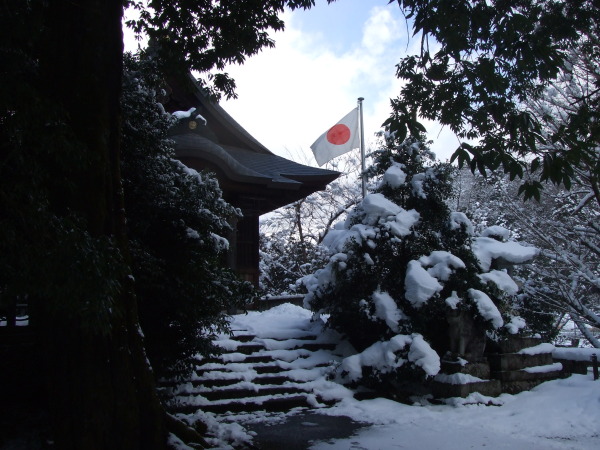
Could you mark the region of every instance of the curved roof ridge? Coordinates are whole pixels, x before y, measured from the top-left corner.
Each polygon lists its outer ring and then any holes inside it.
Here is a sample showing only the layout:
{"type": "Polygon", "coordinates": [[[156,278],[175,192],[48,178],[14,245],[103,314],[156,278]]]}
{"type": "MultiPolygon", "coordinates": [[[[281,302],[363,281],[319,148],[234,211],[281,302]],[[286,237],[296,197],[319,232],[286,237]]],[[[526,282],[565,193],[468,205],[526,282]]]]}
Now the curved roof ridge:
{"type": "Polygon", "coordinates": [[[246,130],[220,105],[216,102],[212,101],[207,94],[203,91],[193,75],[190,72],[188,75],[189,79],[194,85],[196,88],[194,92],[195,96],[203,107],[212,113],[213,116],[223,124],[230,126],[229,130],[237,134],[239,138],[252,148],[260,153],[274,154],[262,144],[246,130]]]}

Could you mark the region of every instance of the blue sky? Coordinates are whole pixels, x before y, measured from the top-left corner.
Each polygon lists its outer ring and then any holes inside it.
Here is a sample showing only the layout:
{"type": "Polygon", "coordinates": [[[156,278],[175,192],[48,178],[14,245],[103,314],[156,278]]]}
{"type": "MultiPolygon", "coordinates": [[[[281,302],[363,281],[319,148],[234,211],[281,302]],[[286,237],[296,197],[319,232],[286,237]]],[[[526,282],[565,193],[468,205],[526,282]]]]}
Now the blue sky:
{"type": "MultiPolygon", "coordinates": [[[[358,97],[364,97],[365,136],[368,148],[375,143],[374,135],[390,113],[389,100],[399,92],[401,84],[395,77],[395,65],[401,57],[416,50],[419,42],[408,39],[406,22],[396,3],[388,5],[387,0],[339,0],[329,5],[325,0],[317,1],[316,7],[306,11],[285,12],[286,31],[272,34],[277,46],[248,59],[244,65],[227,68],[237,83],[238,99],[221,102],[223,107],[256,138],[276,154],[307,164],[316,165],[309,147],[319,136],[356,106],[358,97]]],[[[431,139],[435,140],[433,149],[440,159],[447,159],[458,144],[456,138],[435,124],[427,124],[431,139]]]]}
{"type": "MultiPolygon", "coordinates": [[[[338,0],[328,5],[326,0],[316,1],[315,7],[305,11],[298,12],[293,16],[297,27],[308,33],[315,33],[323,35],[326,39],[325,44],[334,51],[344,51],[360,42],[364,22],[370,11],[374,6],[382,6],[386,3],[381,0],[338,0]]],[[[391,13],[398,8],[390,8],[391,13]]]]}
{"type": "MultiPolygon", "coordinates": [[[[390,114],[390,98],[396,97],[402,84],[395,77],[395,66],[402,56],[418,51],[419,40],[407,38],[407,25],[397,3],[388,4],[388,0],[338,0],[328,5],[326,0],[316,0],[316,6],[309,10],[287,11],[282,17],[286,24],[286,31],[271,34],[276,44],[275,48],[264,50],[249,59],[241,66],[229,66],[226,71],[236,80],[238,99],[222,101],[222,106],[251,134],[274,153],[305,164],[316,165],[310,146],[319,136],[356,106],[358,97],[364,97],[364,125],[367,150],[374,147],[374,135],[390,114]]],[[[459,142],[448,130],[442,130],[438,124],[426,124],[430,139],[435,140],[432,148],[440,159],[447,160],[459,142]]],[[[126,39],[126,48],[135,48],[130,39],[126,39]]]]}

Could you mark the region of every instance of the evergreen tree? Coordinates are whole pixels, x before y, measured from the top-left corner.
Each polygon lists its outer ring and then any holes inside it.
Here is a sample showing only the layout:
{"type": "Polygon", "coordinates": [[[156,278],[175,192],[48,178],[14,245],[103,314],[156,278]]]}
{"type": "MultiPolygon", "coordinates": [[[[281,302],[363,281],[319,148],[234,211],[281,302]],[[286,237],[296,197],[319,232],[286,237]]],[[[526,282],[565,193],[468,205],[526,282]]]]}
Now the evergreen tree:
{"type": "Polygon", "coordinates": [[[499,270],[494,265],[500,254],[509,262],[531,258],[536,252],[530,248],[507,246],[489,235],[476,238],[472,235],[472,225],[465,215],[450,211],[447,201],[452,192],[452,166],[433,161],[426,144],[412,137],[402,142],[390,136],[374,154],[374,165],[368,172],[381,180],[373,193],[368,195],[350,214],[347,220],[330,232],[324,242],[333,254],[327,266],[304,280],[310,291],[305,300],[315,311],[329,313],[328,325],[345,335],[360,353],[345,360],[341,367],[342,374],[352,382],[364,377],[364,382],[375,386],[403,379],[433,375],[439,370],[439,357],[449,351],[459,352],[464,357],[475,359],[482,355],[486,332],[496,338],[506,333],[515,333],[525,325],[521,319],[507,320],[510,312],[506,299],[507,293],[516,293],[516,286],[505,271],[499,270]],[[450,324],[456,316],[469,323],[481,344],[480,348],[458,348],[451,342],[452,330],[450,324]]]}
{"type": "Polygon", "coordinates": [[[153,449],[167,446],[167,426],[173,427],[174,418],[166,416],[158,397],[141,335],[127,235],[120,162],[122,118],[120,102],[123,62],[123,7],[135,4],[141,12],[138,26],[149,32],[174,60],[185,61],[181,70],[198,69],[213,90],[233,95],[233,80],[212,70],[220,70],[231,61],[240,62],[272,43],[266,31],[284,27],[277,15],[286,7],[311,7],[312,1],[273,0],[265,7],[265,2],[133,2],[88,0],[8,1],[0,4],[0,52],[2,56],[0,106],[1,163],[0,212],[3,232],[0,238],[0,307],[13,302],[15,297],[27,298],[37,330],[40,368],[39,374],[43,375],[52,437],[60,449],[153,449]]]}
{"type": "Polygon", "coordinates": [[[543,184],[523,177],[530,162],[539,168],[542,180],[569,187],[581,161],[596,153],[599,138],[597,96],[600,79],[593,75],[588,79],[591,89],[578,91],[577,100],[570,103],[560,127],[548,131],[548,124],[554,123],[554,116],[531,109],[530,105],[547,97],[546,87],[565,77],[578,77],[579,68],[571,64],[572,49],[577,49],[594,68],[598,59],[598,28],[599,4],[595,1],[528,0],[513,1],[494,0],[395,0],[408,18],[412,20],[412,29],[421,41],[419,54],[404,56],[397,66],[397,76],[404,81],[399,97],[392,102],[393,113],[388,123],[392,129],[404,135],[425,131],[420,119],[435,120],[449,127],[463,142],[452,157],[480,171],[501,167],[513,177],[525,178],[521,190],[526,198],[539,198],[543,184]]]}
{"type": "Polygon", "coordinates": [[[218,350],[211,344],[214,333],[227,331],[226,310],[236,307],[242,308],[252,298],[252,286],[242,281],[224,264],[224,255],[229,244],[224,237],[232,231],[228,221],[240,216],[240,212],[224,201],[217,180],[210,174],[199,173],[186,167],[175,159],[174,148],[166,133],[175,121],[173,117],[165,113],[157,99],[162,91],[156,63],[150,58],[138,59],[126,54],[122,103],[124,120],[122,161],[125,205],[128,216],[128,232],[142,329],[145,335],[148,355],[157,375],[188,374],[192,368],[193,356],[198,353],[209,354],[218,350]]]}

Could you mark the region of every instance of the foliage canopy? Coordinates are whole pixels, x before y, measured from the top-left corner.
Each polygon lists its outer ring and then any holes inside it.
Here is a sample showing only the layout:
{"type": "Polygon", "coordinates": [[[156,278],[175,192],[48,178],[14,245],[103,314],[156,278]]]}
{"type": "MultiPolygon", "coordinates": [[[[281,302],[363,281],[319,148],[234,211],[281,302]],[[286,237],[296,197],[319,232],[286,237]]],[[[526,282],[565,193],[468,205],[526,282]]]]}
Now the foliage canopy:
{"type": "MultiPolygon", "coordinates": [[[[450,128],[463,142],[453,156],[461,166],[466,163],[474,170],[503,168],[512,178],[524,176],[530,162],[532,170],[541,170],[541,180],[570,187],[575,167],[597,149],[600,136],[597,96],[584,94],[578,98],[563,125],[551,133],[543,133],[543,126],[548,118],[534,113],[527,107],[527,103],[544,95],[544,88],[562,74],[574,73],[568,61],[569,52],[576,47],[589,61],[597,61],[600,56],[598,42],[598,21],[600,6],[595,1],[479,0],[396,0],[413,24],[413,32],[421,38],[421,54],[402,58],[397,66],[397,76],[406,82],[397,98],[392,101],[393,114],[386,122],[390,130],[398,132],[401,137],[424,131],[419,118],[435,120],[450,128]]],[[[539,197],[540,183],[526,180],[521,189],[526,198],[539,197]]],[[[600,78],[591,79],[595,93],[600,87],[600,78]]]]}
{"type": "Polygon", "coordinates": [[[128,231],[141,325],[145,335],[148,356],[159,377],[173,373],[179,375],[190,374],[194,354],[215,352],[211,337],[214,333],[228,331],[225,311],[235,307],[244,308],[245,301],[251,301],[252,291],[250,284],[242,281],[224,264],[224,254],[228,248],[224,237],[232,231],[228,221],[241,214],[224,200],[217,181],[211,174],[198,173],[186,167],[175,159],[174,147],[168,137],[168,130],[174,121],[171,115],[165,113],[158,101],[162,86],[155,61],[146,57],[137,58],[126,54],[122,103],[124,120],[123,133],[122,160],[125,206],[128,216],[128,231]]]}
{"type": "Polygon", "coordinates": [[[233,63],[242,64],[246,58],[255,54],[265,47],[274,47],[274,41],[269,37],[268,30],[278,31],[284,29],[284,22],[279,16],[286,7],[293,9],[302,8],[307,9],[314,5],[314,0],[222,0],[218,2],[210,0],[153,0],[149,2],[134,0],[128,0],[125,5],[135,9],[139,15],[138,19],[129,19],[126,24],[139,34],[145,34],[156,45],[163,70],[192,70],[200,72],[204,78],[200,80],[209,89],[212,94],[218,96],[223,93],[228,97],[235,97],[235,81],[227,74],[222,72],[226,65],[233,63]]]}

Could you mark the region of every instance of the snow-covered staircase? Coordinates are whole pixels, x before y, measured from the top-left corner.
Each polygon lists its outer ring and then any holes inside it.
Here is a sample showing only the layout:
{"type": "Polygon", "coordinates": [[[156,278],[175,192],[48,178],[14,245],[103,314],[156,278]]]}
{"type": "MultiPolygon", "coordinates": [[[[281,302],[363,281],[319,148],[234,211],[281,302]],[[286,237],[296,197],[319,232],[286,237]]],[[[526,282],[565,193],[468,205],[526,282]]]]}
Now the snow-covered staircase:
{"type": "Polygon", "coordinates": [[[339,385],[326,380],[327,373],[342,357],[336,350],[338,343],[334,333],[323,332],[322,322],[311,322],[308,314],[305,320],[289,320],[290,309],[295,309],[296,314],[303,314],[298,306],[283,305],[263,313],[252,312],[248,315],[234,316],[232,323],[233,335],[221,335],[214,343],[223,349],[223,354],[215,358],[198,358],[196,369],[191,380],[175,389],[175,401],[172,406],[173,412],[190,414],[197,410],[217,414],[226,414],[257,411],[286,411],[300,407],[315,408],[328,406],[352,393],[339,385]]]}
{"type": "Polygon", "coordinates": [[[512,336],[490,346],[481,361],[469,362],[464,360],[448,361],[442,359],[442,367],[440,373],[436,376],[431,385],[433,396],[439,398],[466,397],[474,393],[478,393],[488,397],[495,397],[503,393],[515,394],[525,390],[529,390],[545,381],[555,379],[563,376],[561,364],[553,362],[552,353],[555,347],[550,344],[542,343],[541,338],[512,336]]]}
{"type": "Polygon", "coordinates": [[[512,337],[498,343],[494,349],[486,354],[491,370],[491,376],[501,382],[503,393],[515,394],[530,389],[548,380],[564,377],[561,363],[555,363],[552,356],[554,345],[542,342],[541,338],[533,337],[512,337]]]}

